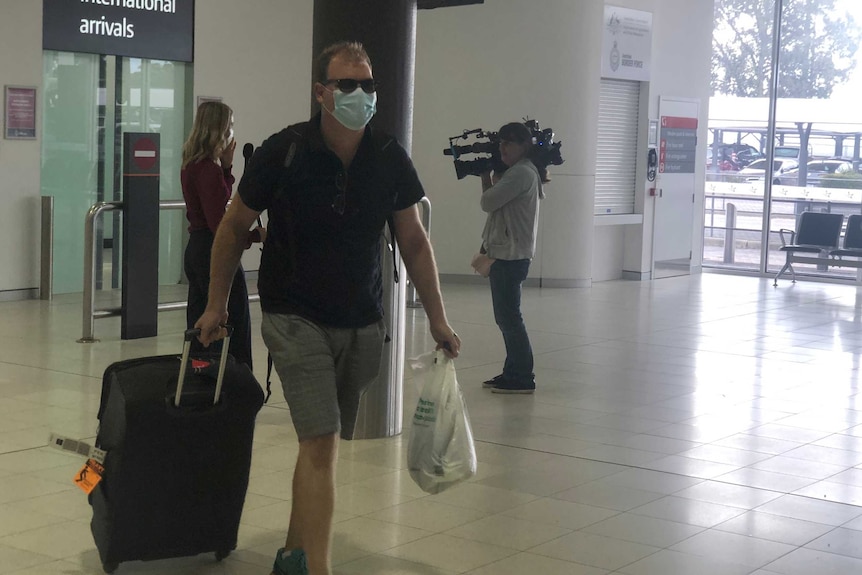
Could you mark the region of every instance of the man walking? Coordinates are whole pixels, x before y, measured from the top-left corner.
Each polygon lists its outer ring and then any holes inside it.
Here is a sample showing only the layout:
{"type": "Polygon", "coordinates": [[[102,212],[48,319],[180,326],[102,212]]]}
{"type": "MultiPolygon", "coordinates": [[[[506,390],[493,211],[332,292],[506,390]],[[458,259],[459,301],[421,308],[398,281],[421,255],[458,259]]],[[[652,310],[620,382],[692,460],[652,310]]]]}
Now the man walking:
{"type": "Polygon", "coordinates": [[[394,139],[366,126],[376,110],[376,87],[369,58],[361,44],[344,42],[326,48],[317,60],[314,94],[323,111],[308,122],[291,126],[266,140],[252,158],[214,240],[208,308],[196,324],[202,331],[200,338],[205,345],[223,336],[230,282],[244,248],[248,230],[263,209],[269,214],[268,232],[259,273],[259,290],[263,313],[262,334],[278,372],[299,440],[299,453],[293,479],[293,504],[285,547],[277,552],[272,575],[331,575],[330,550],[338,438],[352,439],[361,394],[377,375],[385,336],[382,305],[381,234],[388,219],[407,269],[427,313],[432,338],[453,357],[459,354],[460,340],[449,325],[442,300],[433,252],[415,205],[425,194],[408,154],[394,139]]]}

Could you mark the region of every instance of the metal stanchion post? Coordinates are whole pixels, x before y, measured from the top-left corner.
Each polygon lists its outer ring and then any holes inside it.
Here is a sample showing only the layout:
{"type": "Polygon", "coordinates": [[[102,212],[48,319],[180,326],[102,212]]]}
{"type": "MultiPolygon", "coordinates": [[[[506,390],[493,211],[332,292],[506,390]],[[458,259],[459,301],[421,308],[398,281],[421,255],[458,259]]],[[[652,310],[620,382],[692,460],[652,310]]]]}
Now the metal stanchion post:
{"type": "Polygon", "coordinates": [[[53,287],[53,229],[54,207],[54,200],[53,196],[41,196],[41,245],[40,256],[41,260],[40,265],[40,300],[52,300],[53,296],[52,285],[53,287]]]}
{"type": "Polygon", "coordinates": [[[725,232],[724,255],[724,263],[734,263],[735,255],[735,240],[736,216],[736,206],[732,203],[726,203],[726,210],[725,232]]]}
{"type": "Polygon", "coordinates": [[[95,263],[97,246],[95,240],[97,219],[102,212],[109,211],[122,208],[122,202],[99,202],[91,207],[85,218],[84,265],[83,325],[81,338],[76,341],[80,343],[92,343],[98,341],[94,336],[94,321],[96,317],[94,313],[95,301],[95,263]]]}
{"type": "MultiPolygon", "coordinates": [[[[97,219],[103,212],[123,209],[123,202],[102,202],[92,205],[85,218],[84,263],[84,275],[83,320],[82,337],[76,341],[80,343],[91,343],[100,341],[94,337],[95,320],[110,317],[115,317],[121,315],[122,307],[95,309],[95,291],[96,229],[97,219]]],[[[157,307],[157,312],[181,310],[187,308],[187,301],[159,303],[157,307]]],[[[159,210],[185,209],[185,202],[181,200],[163,200],[159,202],[159,210]]],[[[259,294],[253,294],[248,297],[250,302],[259,301],[259,294]]]]}

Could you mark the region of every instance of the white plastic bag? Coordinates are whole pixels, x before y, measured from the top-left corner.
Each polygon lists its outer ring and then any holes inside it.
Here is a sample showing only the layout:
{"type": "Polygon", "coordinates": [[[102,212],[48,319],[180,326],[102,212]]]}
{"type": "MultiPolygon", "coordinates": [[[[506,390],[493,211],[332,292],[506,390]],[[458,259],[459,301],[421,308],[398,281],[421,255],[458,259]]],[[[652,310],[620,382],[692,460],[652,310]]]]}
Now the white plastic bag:
{"type": "Polygon", "coordinates": [[[414,414],[408,446],[408,466],[412,479],[427,493],[436,494],[475,475],[477,463],[472,431],[465,403],[457,380],[453,361],[440,350],[410,360],[411,366],[418,377],[424,377],[419,400],[414,414]]]}

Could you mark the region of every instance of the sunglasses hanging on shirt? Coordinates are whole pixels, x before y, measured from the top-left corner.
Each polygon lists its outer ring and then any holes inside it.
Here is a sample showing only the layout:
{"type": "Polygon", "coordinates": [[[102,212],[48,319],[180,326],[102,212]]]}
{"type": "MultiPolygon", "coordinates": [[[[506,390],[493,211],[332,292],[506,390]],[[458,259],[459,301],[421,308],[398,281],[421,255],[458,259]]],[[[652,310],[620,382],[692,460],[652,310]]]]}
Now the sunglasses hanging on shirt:
{"type": "Polygon", "coordinates": [[[335,181],[335,185],[338,192],[333,201],[332,208],[339,216],[344,216],[347,205],[346,191],[347,185],[347,177],[345,172],[339,172],[336,176],[335,181]]]}

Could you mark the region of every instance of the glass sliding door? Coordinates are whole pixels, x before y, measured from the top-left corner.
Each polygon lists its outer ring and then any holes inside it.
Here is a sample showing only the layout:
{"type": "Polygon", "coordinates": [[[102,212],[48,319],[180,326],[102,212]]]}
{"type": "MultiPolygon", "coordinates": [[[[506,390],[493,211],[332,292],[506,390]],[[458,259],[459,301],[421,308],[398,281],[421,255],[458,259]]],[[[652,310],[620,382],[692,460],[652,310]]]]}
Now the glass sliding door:
{"type": "MultiPolygon", "coordinates": [[[[55,197],[54,293],[80,292],[83,288],[83,239],[84,217],[91,205],[99,201],[122,200],[122,132],[151,132],[160,134],[161,148],[160,199],[182,200],[179,178],[182,144],[191,120],[190,64],[97,55],[44,51],[44,109],[41,176],[42,194],[55,197]]],[[[160,218],[159,280],[161,285],[176,284],[181,280],[185,219],[183,210],[162,210],[160,218]]],[[[97,288],[119,288],[122,218],[116,211],[103,214],[97,237],[97,288]]]]}

